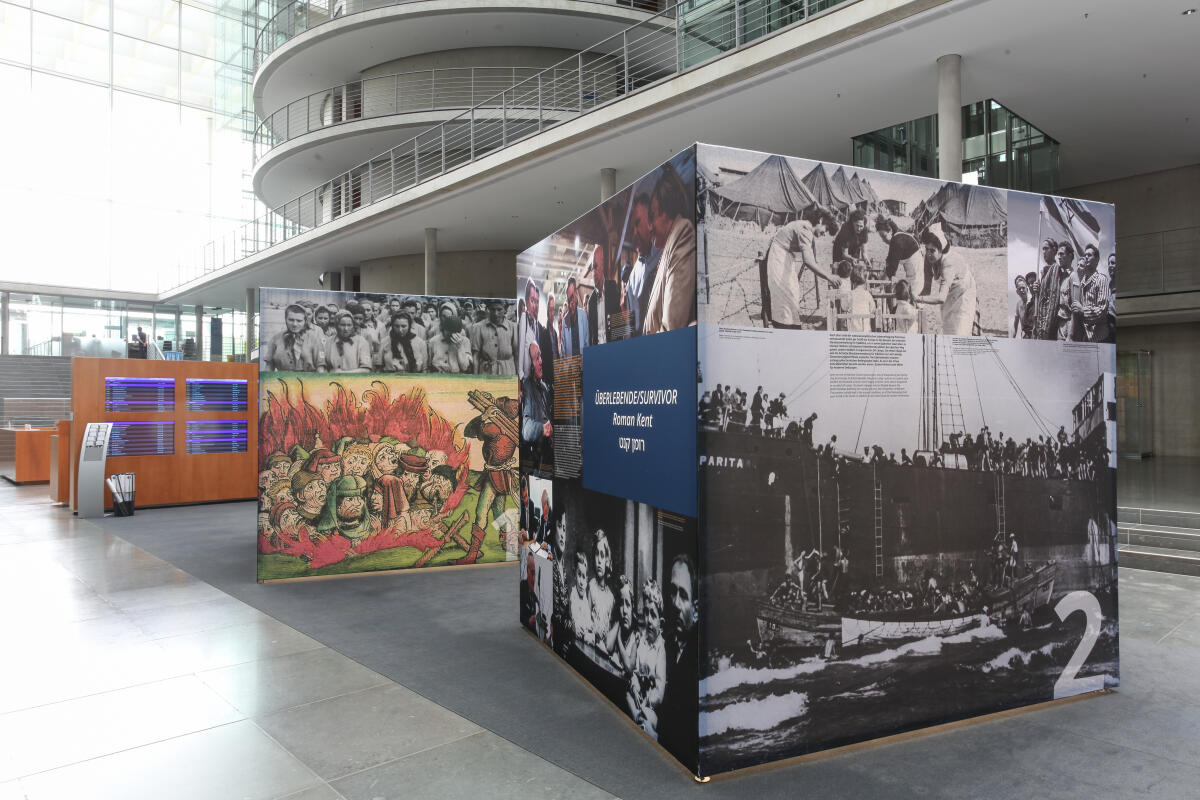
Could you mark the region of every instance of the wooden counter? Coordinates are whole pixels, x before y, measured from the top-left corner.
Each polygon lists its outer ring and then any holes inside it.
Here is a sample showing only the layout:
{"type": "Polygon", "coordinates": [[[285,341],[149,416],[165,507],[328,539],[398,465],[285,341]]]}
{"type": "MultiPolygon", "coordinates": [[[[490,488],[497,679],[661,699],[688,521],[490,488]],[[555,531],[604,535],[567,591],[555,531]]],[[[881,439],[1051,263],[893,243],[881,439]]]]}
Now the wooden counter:
{"type": "Polygon", "coordinates": [[[0,476],[16,484],[48,483],[50,479],[50,437],[58,432],[56,428],[38,428],[30,429],[0,428],[0,450],[13,453],[12,461],[6,460],[0,467],[0,476]]]}
{"type": "MultiPolygon", "coordinates": [[[[69,447],[71,508],[77,508],[76,475],[82,437],[89,422],[174,422],[174,454],[108,457],[104,474],[131,472],[136,474],[136,507],[141,507],[256,498],[257,490],[258,365],[254,363],[235,363],[89,358],[72,359],[72,420],[69,447]],[[105,377],[168,378],[175,380],[175,401],[172,411],[109,412],[105,410],[105,377]],[[187,421],[245,420],[248,426],[248,446],[245,453],[187,454],[185,433],[187,421]],[[247,407],[245,411],[187,411],[186,379],[247,380],[247,407]]],[[[112,506],[111,492],[104,488],[106,509],[112,506]]]]}

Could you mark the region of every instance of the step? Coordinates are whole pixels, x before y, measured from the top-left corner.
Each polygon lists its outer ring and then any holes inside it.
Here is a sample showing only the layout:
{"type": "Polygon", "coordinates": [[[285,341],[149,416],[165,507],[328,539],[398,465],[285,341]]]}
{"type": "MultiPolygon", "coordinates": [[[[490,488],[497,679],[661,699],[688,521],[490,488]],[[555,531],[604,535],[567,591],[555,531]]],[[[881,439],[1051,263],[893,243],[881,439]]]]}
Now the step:
{"type": "Polygon", "coordinates": [[[1118,528],[1118,544],[1124,544],[1167,548],[1186,551],[1200,552],[1200,530],[1162,526],[1127,525],[1122,523],[1118,528]]]}
{"type": "Polygon", "coordinates": [[[1137,545],[1119,545],[1118,550],[1118,562],[1121,567],[1178,574],[1200,576],[1200,553],[1185,550],[1137,545]]]}
{"type": "Polygon", "coordinates": [[[1200,512],[1180,510],[1131,507],[1118,507],[1118,524],[1136,524],[1187,528],[1200,530],[1200,512]]]}

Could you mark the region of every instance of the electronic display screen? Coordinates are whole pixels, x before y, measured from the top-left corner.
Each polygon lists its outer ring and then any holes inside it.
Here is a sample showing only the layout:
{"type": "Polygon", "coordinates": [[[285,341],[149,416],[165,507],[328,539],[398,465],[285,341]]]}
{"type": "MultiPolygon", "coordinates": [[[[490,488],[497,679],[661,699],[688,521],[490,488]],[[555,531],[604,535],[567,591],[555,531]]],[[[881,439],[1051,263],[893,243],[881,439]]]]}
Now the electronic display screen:
{"type": "Polygon", "coordinates": [[[174,422],[113,422],[109,441],[108,456],[131,456],[170,455],[174,453],[174,422]]]}
{"type": "Polygon", "coordinates": [[[144,412],[173,411],[175,401],[175,379],[168,378],[105,377],[105,412],[144,412]]]}
{"type": "Polygon", "coordinates": [[[247,381],[232,379],[190,379],[186,379],[186,406],[188,411],[247,411],[247,381]]]}
{"type": "Polygon", "coordinates": [[[204,421],[187,421],[185,430],[186,454],[240,453],[248,450],[248,422],[244,420],[206,420],[204,421]]]}

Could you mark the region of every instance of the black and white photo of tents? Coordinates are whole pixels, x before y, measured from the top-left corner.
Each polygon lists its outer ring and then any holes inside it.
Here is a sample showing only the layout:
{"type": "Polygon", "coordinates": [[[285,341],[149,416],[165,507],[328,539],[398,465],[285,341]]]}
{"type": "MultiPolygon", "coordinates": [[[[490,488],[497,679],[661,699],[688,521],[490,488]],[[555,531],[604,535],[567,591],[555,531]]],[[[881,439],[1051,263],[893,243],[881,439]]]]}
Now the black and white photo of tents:
{"type": "Polygon", "coordinates": [[[1007,211],[1004,193],[996,189],[967,184],[945,183],[913,211],[912,216],[916,230],[924,230],[936,223],[940,223],[952,245],[973,248],[1005,247],[1007,243],[1007,211]]]}

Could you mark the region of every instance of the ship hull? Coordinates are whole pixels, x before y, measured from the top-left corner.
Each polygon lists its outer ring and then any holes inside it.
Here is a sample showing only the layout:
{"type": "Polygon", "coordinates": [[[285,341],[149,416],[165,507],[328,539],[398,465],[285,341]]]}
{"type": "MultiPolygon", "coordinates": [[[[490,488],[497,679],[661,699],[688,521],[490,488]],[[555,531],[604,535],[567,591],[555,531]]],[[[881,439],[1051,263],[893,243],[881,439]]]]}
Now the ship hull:
{"type": "Polygon", "coordinates": [[[826,641],[839,635],[841,627],[841,616],[834,611],[812,612],[786,608],[769,602],[764,602],[759,605],[757,613],[757,627],[760,643],[783,644],[805,647],[823,647],[826,641]]]}
{"type": "Polygon", "coordinates": [[[988,617],[982,613],[950,617],[903,619],[892,619],[872,617],[843,617],[841,623],[841,643],[843,647],[898,640],[952,635],[982,625],[988,621],[988,617]]]}

